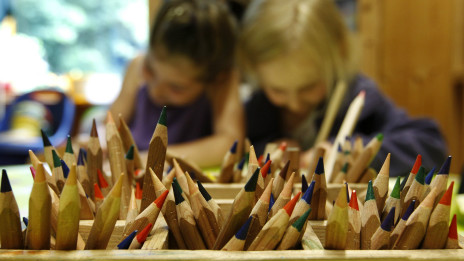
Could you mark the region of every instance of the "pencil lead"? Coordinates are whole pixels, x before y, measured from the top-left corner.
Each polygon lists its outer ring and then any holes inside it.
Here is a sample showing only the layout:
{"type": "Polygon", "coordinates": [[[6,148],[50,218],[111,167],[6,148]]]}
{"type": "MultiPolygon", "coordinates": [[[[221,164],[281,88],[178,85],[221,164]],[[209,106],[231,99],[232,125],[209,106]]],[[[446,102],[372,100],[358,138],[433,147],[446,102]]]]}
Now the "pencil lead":
{"type": "Polygon", "coordinates": [[[136,182],[136,188],[135,195],[136,199],[142,199],[143,191],[140,185],[140,182],[136,182]]]}
{"type": "Polygon", "coordinates": [[[11,185],[8,177],[6,169],[2,169],[2,176],[0,192],[3,193],[9,192],[12,191],[11,185]]]}
{"type": "Polygon", "coordinates": [[[272,192],[270,196],[269,205],[268,212],[272,209],[272,205],[273,206],[275,202],[274,197],[272,192]]]}
{"type": "Polygon", "coordinates": [[[96,122],[95,118],[93,118],[92,123],[91,133],[90,136],[93,137],[98,137],[97,127],[96,126],[96,122]]]}
{"type": "Polygon", "coordinates": [[[400,191],[403,191],[404,188],[408,179],[411,174],[412,173],[408,173],[402,181],[400,185],[400,191]]]}
{"type": "Polygon", "coordinates": [[[298,199],[299,199],[301,192],[298,192],[283,208],[290,217],[292,213],[298,199]]]}
{"type": "Polygon", "coordinates": [[[261,174],[263,178],[267,178],[266,177],[268,174],[269,173],[272,161],[270,160],[269,159],[261,169],[261,174]]]}
{"type": "Polygon", "coordinates": [[[60,162],[61,160],[61,164],[63,172],[64,178],[67,179],[68,175],[70,170],[66,163],[65,164],[64,160],[61,159],[60,162]]]}
{"type": "Polygon", "coordinates": [[[375,200],[375,196],[372,184],[372,180],[369,180],[366,196],[365,201],[366,203],[369,200],[375,200]]]}
{"type": "Polygon", "coordinates": [[[450,156],[448,156],[448,157],[443,164],[437,174],[438,175],[448,175],[449,173],[451,161],[452,157],[450,156]]]}
{"type": "Polygon", "coordinates": [[[287,161],[287,162],[281,170],[280,169],[279,175],[284,181],[286,178],[287,173],[289,168],[290,160],[287,161]]]}
{"type": "Polygon", "coordinates": [[[265,164],[269,161],[270,161],[270,153],[267,153],[266,157],[265,164]]]}
{"type": "Polygon", "coordinates": [[[30,166],[31,176],[32,174],[33,179],[35,179],[36,172],[33,166],[30,166]]]}
{"type": "Polygon", "coordinates": [[[78,158],[77,163],[78,166],[84,166],[84,154],[82,153],[85,153],[81,150],[79,150],[78,158]]]}
{"type": "Polygon", "coordinates": [[[52,146],[48,136],[44,131],[45,130],[41,129],[41,132],[43,144],[44,147],[51,146],[52,146]]]}
{"type": "Polygon", "coordinates": [[[131,243],[135,237],[138,231],[139,230],[135,230],[130,234],[117,245],[118,249],[128,249],[131,243]]]}
{"type": "Polygon", "coordinates": [[[72,146],[71,136],[69,135],[67,135],[67,140],[65,152],[72,154],[74,154],[74,152],[72,146]]]}
{"type": "Polygon", "coordinates": [[[415,177],[415,180],[421,184],[424,185],[425,181],[425,171],[424,167],[421,166],[415,177]]]}
{"type": "Polygon", "coordinates": [[[245,163],[245,157],[242,157],[242,158],[238,164],[237,167],[238,170],[242,170],[245,163]]]}
{"type": "Polygon", "coordinates": [[[347,173],[348,163],[345,163],[342,168],[341,170],[343,173],[347,173]]]}
{"type": "Polygon", "coordinates": [[[308,188],[308,184],[304,174],[302,174],[301,177],[302,189],[302,193],[305,193],[308,188]]]}
{"type": "Polygon", "coordinates": [[[183,192],[183,191],[179,183],[178,182],[177,178],[175,177],[174,176],[172,185],[177,187],[181,195],[183,192]]]}
{"type": "Polygon", "coordinates": [[[442,205],[450,206],[451,204],[452,195],[453,193],[454,181],[452,181],[450,185],[446,191],[443,195],[439,202],[439,204],[444,204],[442,205]]]}
{"type": "Polygon", "coordinates": [[[238,231],[235,235],[236,238],[240,240],[245,240],[248,233],[249,227],[251,223],[252,217],[253,216],[249,216],[249,218],[247,220],[238,231]]]}
{"type": "Polygon", "coordinates": [[[109,186],[101,171],[99,170],[101,169],[97,169],[97,174],[99,183],[101,188],[107,188],[109,186]]]}
{"type": "Polygon", "coordinates": [[[309,208],[306,212],[295,221],[292,225],[298,232],[301,232],[302,229],[305,223],[305,222],[309,215],[311,211],[311,208],[309,208]]]}
{"type": "Polygon", "coordinates": [[[28,225],[28,223],[29,221],[27,217],[23,217],[22,219],[24,224],[25,224],[26,228],[28,225]]]}
{"type": "Polygon", "coordinates": [[[133,160],[134,158],[134,145],[131,145],[128,151],[125,156],[125,158],[129,160],[133,160]]]}
{"type": "Polygon", "coordinates": [[[142,244],[146,239],[154,224],[150,223],[138,234],[137,234],[136,238],[139,243],[142,244]]]}
{"type": "Polygon", "coordinates": [[[356,210],[359,211],[359,208],[358,203],[356,190],[353,190],[351,195],[351,199],[350,200],[349,205],[351,208],[356,210]]]}
{"type": "Polygon", "coordinates": [[[435,169],[437,168],[433,167],[429,172],[425,178],[425,183],[426,185],[430,185],[431,182],[434,175],[435,169]]]}
{"type": "Polygon", "coordinates": [[[386,217],[383,221],[381,225],[381,228],[385,231],[391,231],[394,224],[395,208],[396,207],[392,207],[390,211],[386,217]]]}
{"type": "Polygon", "coordinates": [[[412,200],[407,209],[403,215],[402,219],[405,221],[407,221],[409,217],[412,213],[414,210],[416,200],[412,200]]]}
{"type": "Polygon", "coordinates": [[[348,184],[349,183],[345,182],[347,200],[347,203],[351,202],[350,201],[349,189],[348,184]]]}
{"type": "Polygon", "coordinates": [[[337,150],[340,154],[341,153],[343,152],[342,147],[340,143],[338,143],[338,147],[337,150]]]}
{"type": "Polygon", "coordinates": [[[449,231],[448,238],[456,240],[458,239],[457,224],[456,214],[454,214],[451,222],[449,227],[449,231]]]}
{"type": "MultiPolygon", "coordinates": [[[[390,195],[391,197],[396,199],[400,199],[401,192],[400,191],[401,184],[400,183],[400,178],[402,178],[398,176],[396,180],[395,184],[390,195]]],[[[406,178],[405,179],[406,181],[406,178]]]]}
{"type": "Polygon", "coordinates": [[[413,167],[411,171],[411,173],[416,174],[419,169],[419,168],[422,164],[422,157],[419,153],[418,156],[417,155],[416,160],[413,167]]]}
{"type": "Polygon", "coordinates": [[[180,186],[176,186],[174,182],[173,181],[172,187],[174,192],[175,200],[175,204],[177,205],[181,204],[184,200],[184,199],[181,194],[182,193],[180,189],[180,186]]]}
{"type": "Polygon", "coordinates": [[[302,197],[302,198],[307,204],[311,204],[313,192],[315,184],[315,181],[313,180],[308,188],[304,193],[302,197]]]}
{"type": "Polygon", "coordinates": [[[197,180],[197,184],[200,192],[207,202],[208,201],[212,199],[212,198],[205,188],[204,187],[201,182],[197,180]]]}
{"type": "Polygon", "coordinates": [[[315,174],[322,175],[320,174],[324,174],[324,168],[323,159],[324,158],[320,157],[317,164],[315,171],[315,174]]]}
{"type": "Polygon", "coordinates": [[[104,199],[104,197],[97,183],[94,183],[94,192],[95,198],[104,199]]]}
{"type": "Polygon", "coordinates": [[[256,189],[257,182],[259,173],[260,172],[260,168],[258,167],[250,178],[246,184],[244,188],[246,192],[254,192],[256,189]]]}
{"type": "Polygon", "coordinates": [[[154,202],[157,206],[160,210],[161,209],[169,192],[167,189],[166,191],[165,191],[157,198],[156,199],[154,202]]]}
{"type": "Polygon", "coordinates": [[[54,168],[61,167],[61,161],[55,150],[52,150],[53,160],[54,168]]]}
{"type": "Polygon", "coordinates": [[[230,149],[230,153],[231,153],[235,154],[237,149],[238,140],[235,140],[233,144],[230,149]]]}
{"type": "Polygon", "coordinates": [[[165,105],[162,110],[159,118],[158,123],[159,124],[163,125],[167,127],[167,108],[165,105]]]}

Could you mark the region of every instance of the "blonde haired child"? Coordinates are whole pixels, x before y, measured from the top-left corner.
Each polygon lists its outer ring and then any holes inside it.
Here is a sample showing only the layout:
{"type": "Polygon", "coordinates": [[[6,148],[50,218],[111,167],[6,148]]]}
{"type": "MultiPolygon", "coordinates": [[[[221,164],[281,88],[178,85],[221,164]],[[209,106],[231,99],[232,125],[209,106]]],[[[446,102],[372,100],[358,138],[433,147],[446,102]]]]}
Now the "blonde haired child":
{"type": "Polygon", "coordinates": [[[337,97],[343,97],[328,137],[328,141],[333,141],[342,122],[347,108],[356,95],[363,89],[366,93],[366,102],[353,135],[362,137],[365,143],[380,132],[384,134],[383,146],[373,163],[374,168],[379,169],[388,152],[392,153],[391,175],[407,173],[411,167],[417,154],[421,152],[425,164],[429,166],[440,163],[445,158],[446,146],[436,123],[426,119],[411,119],[379,91],[374,83],[358,72],[355,65],[356,57],[352,47],[350,35],[337,8],[332,0],[254,0],[249,7],[245,15],[239,40],[239,56],[242,65],[262,88],[256,92],[246,104],[247,126],[247,135],[255,146],[256,150],[261,152],[267,142],[283,139],[298,145],[306,152],[302,157],[303,163],[307,159],[324,119],[327,108],[338,104],[337,97]]]}

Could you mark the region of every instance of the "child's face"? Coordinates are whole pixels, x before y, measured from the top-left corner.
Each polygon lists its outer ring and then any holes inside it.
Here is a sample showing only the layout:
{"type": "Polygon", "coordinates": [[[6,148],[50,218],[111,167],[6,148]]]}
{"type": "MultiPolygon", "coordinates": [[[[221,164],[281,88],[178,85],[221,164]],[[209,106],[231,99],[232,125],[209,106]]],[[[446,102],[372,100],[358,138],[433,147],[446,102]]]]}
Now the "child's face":
{"type": "Polygon", "coordinates": [[[309,61],[304,59],[296,51],[288,55],[284,55],[271,61],[258,65],[257,72],[262,85],[267,96],[274,105],[285,109],[297,115],[304,116],[308,114],[325,99],[327,92],[326,87],[322,79],[321,70],[317,68],[309,61]]]}
{"type": "Polygon", "coordinates": [[[197,80],[198,71],[192,63],[188,59],[179,57],[159,60],[153,55],[149,55],[147,63],[148,83],[150,88],[149,92],[151,97],[159,104],[162,105],[185,106],[195,101],[205,90],[205,85],[197,80]]]}

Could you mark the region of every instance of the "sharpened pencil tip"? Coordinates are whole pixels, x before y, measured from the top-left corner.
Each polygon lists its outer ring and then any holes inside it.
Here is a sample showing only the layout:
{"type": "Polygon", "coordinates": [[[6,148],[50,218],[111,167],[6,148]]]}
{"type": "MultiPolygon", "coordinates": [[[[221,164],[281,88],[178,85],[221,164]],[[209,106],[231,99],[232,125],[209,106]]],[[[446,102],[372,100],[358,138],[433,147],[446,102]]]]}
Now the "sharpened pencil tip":
{"type": "Polygon", "coordinates": [[[306,193],[306,191],[308,188],[308,184],[304,174],[302,174],[301,177],[302,189],[302,193],[306,193]]]}
{"type": "Polygon", "coordinates": [[[57,154],[55,150],[52,150],[53,160],[54,168],[61,167],[61,160],[57,154]]]}
{"type": "Polygon", "coordinates": [[[141,244],[145,241],[148,236],[148,235],[151,230],[154,224],[150,223],[136,236],[137,241],[141,244]]]}
{"type": "Polygon", "coordinates": [[[304,199],[307,204],[311,204],[312,200],[313,193],[315,185],[315,181],[313,180],[306,191],[304,193],[302,198],[304,199]]]}
{"type": "Polygon", "coordinates": [[[205,188],[204,187],[200,181],[197,181],[197,184],[200,192],[207,202],[208,201],[212,199],[212,198],[205,188]]]}
{"type": "Polygon", "coordinates": [[[245,240],[249,229],[250,223],[251,225],[252,216],[249,216],[249,217],[245,223],[242,226],[239,230],[235,235],[236,238],[240,240],[245,240]]]}
{"type": "Polygon", "coordinates": [[[395,208],[396,207],[392,207],[390,211],[386,217],[383,221],[381,225],[381,228],[385,231],[391,231],[394,224],[395,208]]]}
{"type": "Polygon", "coordinates": [[[451,204],[452,195],[453,193],[454,181],[452,181],[450,185],[446,191],[443,195],[439,202],[439,204],[444,204],[442,205],[450,206],[451,204]]]}
{"type": "Polygon", "coordinates": [[[286,175],[287,175],[290,163],[290,160],[287,161],[287,162],[281,170],[280,169],[279,176],[284,180],[286,179],[286,175]]]}
{"type": "Polygon", "coordinates": [[[23,216],[23,220],[22,218],[24,225],[25,223],[26,228],[28,226],[28,222],[29,222],[28,218],[24,217],[23,216]]]}
{"type": "Polygon", "coordinates": [[[67,142],[65,152],[72,154],[74,154],[74,152],[72,146],[71,136],[69,135],[67,135],[67,142]]]}
{"type": "Polygon", "coordinates": [[[345,182],[346,191],[347,203],[351,202],[350,201],[349,189],[348,184],[349,183],[345,182]]]}
{"type": "Polygon", "coordinates": [[[399,175],[396,180],[395,184],[390,195],[391,197],[396,199],[400,199],[401,192],[400,189],[401,185],[400,181],[401,177],[399,175]]]}
{"type": "Polygon", "coordinates": [[[320,157],[317,164],[315,171],[315,174],[321,175],[319,174],[324,174],[324,168],[323,159],[324,158],[320,157]]]}
{"type": "Polygon", "coordinates": [[[425,171],[424,167],[421,166],[418,171],[415,177],[415,180],[421,184],[424,185],[425,181],[425,171]]]}
{"type": "Polygon", "coordinates": [[[456,240],[458,240],[457,222],[456,215],[457,214],[454,214],[451,222],[449,227],[449,231],[448,238],[456,240]]]}
{"type": "Polygon", "coordinates": [[[115,124],[112,114],[109,110],[107,113],[107,124],[115,124]]]}
{"type": "Polygon", "coordinates": [[[377,140],[379,141],[383,141],[383,139],[384,137],[382,133],[380,133],[376,135],[377,140]]]}
{"type": "Polygon", "coordinates": [[[118,179],[109,193],[109,195],[110,195],[116,198],[120,198],[121,197],[122,189],[123,179],[125,175],[124,173],[121,173],[118,179]]]}
{"type": "Polygon", "coordinates": [[[163,192],[154,202],[157,206],[160,210],[161,209],[169,192],[168,190],[167,190],[163,192]]]}
{"type": "Polygon", "coordinates": [[[290,217],[296,204],[298,199],[299,199],[301,192],[298,192],[283,208],[290,217]]]}
{"type": "Polygon", "coordinates": [[[418,156],[417,155],[416,160],[413,167],[411,171],[411,173],[416,174],[419,169],[419,168],[422,164],[422,157],[419,153],[418,156]]]}
{"type": "Polygon", "coordinates": [[[242,170],[244,166],[246,158],[244,157],[242,157],[242,158],[238,164],[237,167],[238,170],[242,170]]]}
{"type": "Polygon", "coordinates": [[[172,185],[177,187],[177,188],[182,195],[183,191],[179,183],[178,182],[177,178],[175,177],[174,176],[172,185]]]}
{"type": "Polygon", "coordinates": [[[263,178],[267,178],[266,177],[269,173],[271,167],[272,161],[270,160],[269,159],[261,169],[261,174],[263,178]]]}
{"type": "Polygon", "coordinates": [[[131,243],[135,237],[138,231],[139,230],[135,230],[130,234],[117,245],[118,249],[128,249],[131,243]]]}
{"type": "Polygon", "coordinates": [[[94,183],[94,192],[95,198],[104,199],[104,197],[97,183],[94,183]]]}
{"type": "Polygon", "coordinates": [[[269,205],[268,212],[271,211],[272,208],[275,202],[275,200],[272,192],[270,196],[269,205]]]}
{"type": "Polygon", "coordinates": [[[287,146],[287,141],[286,143],[285,141],[281,143],[279,147],[279,148],[281,151],[285,151],[288,145],[287,146]]]}
{"type": "Polygon", "coordinates": [[[260,168],[258,167],[250,178],[246,184],[244,188],[246,192],[254,192],[256,189],[257,182],[260,171],[260,168]]]}
{"type": "Polygon", "coordinates": [[[134,145],[131,145],[128,151],[125,156],[125,158],[129,160],[133,160],[134,158],[134,145]]]}
{"type": "Polygon", "coordinates": [[[77,163],[78,166],[84,166],[84,152],[81,148],[79,151],[77,163]]]}
{"type": "Polygon", "coordinates": [[[452,157],[450,156],[448,156],[448,157],[443,164],[437,174],[438,175],[448,175],[449,173],[451,161],[452,157]]]}
{"type": "Polygon", "coordinates": [[[97,169],[97,173],[99,184],[101,188],[107,188],[109,186],[106,180],[103,175],[103,173],[99,170],[101,169],[97,169]]]}
{"type": "Polygon", "coordinates": [[[230,153],[231,153],[235,154],[237,150],[238,139],[237,141],[236,139],[230,149],[230,153]]]}
{"type": "Polygon", "coordinates": [[[375,200],[375,196],[372,184],[372,180],[370,180],[368,184],[368,185],[365,201],[371,200],[375,200]]]}
{"type": "Polygon", "coordinates": [[[292,225],[298,232],[302,232],[301,231],[311,211],[311,208],[309,208],[306,212],[295,221],[292,225]]]}
{"type": "Polygon", "coordinates": [[[8,177],[6,169],[2,169],[2,176],[0,192],[3,193],[9,192],[12,191],[11,185],[8,177]]]}
{"type": "Polygon", "coordinates": [[[416,200],[412,200],[407,209],[403,215],[402,219],[405,221],[407,221],[409,217],[412,213],[414,210],[416,200]]]}
{"type": "Polygon", "coordinates": [[[41,131],[41,132],[43,144],[44,147],[52,146],[50,141],[47,135],[43,130],[42,128],[41,131]]]}
{"type": "Polygon", "coordinates": [[[60,162],[61,162],[61,166],[63,171],[64,178],[67,179],[68,175],[70,170],[66,163],[65,164],[64,160],[61,159],[60,162]]]}
{"type": "Polygon", "coordinates": [[[400,191],[403,191],[404,188],[408,179],[409,179],[409,177],[411,174],[412,173],[408,173],[401,182],[400,187],[400,191]]]}
{"type": "Polygon", "coordinates": [[[143,193],[143,191],[140,185],[140,182],[136,182],[136,186],[135,195],[136,199],[142,199],[143,193]]]}
{"type": "Polygon", "coordinates": [[[159,124],[166,126],[167,126],[167,108],[165,105],[162,110],[159,118],[158,123],[159,124]]]}
{"type": "Polygon", "coordinates": [[[351,196],[350,202],[349,203],[349,207],[358,211],[359,211],[359,207],[358,203],[356,190],[353,190],[351,196]]]}
{"type": "Polygon", "coordinates": [[[177,205],[181,204],[184,200],[184,199],[181,194],[182,192],[178,183],[177,186],[173,181],[172,187],[174,192],[175,200],[175,204],[177,205]]]}
{"type": "Polygon", "coordinates": [[[434,175],[434,174],[436,167],[434,166],[429,172],[425,178],[425,184],[430,185],[431,182],[434,175]]]}
{"type": "Polygon", "coordinates": [[[91,133],[90,136],[93,137],[98,137],[97,127],[96,126],[96,122],[95,118],[93,118],[92,123],[91,133]]]}

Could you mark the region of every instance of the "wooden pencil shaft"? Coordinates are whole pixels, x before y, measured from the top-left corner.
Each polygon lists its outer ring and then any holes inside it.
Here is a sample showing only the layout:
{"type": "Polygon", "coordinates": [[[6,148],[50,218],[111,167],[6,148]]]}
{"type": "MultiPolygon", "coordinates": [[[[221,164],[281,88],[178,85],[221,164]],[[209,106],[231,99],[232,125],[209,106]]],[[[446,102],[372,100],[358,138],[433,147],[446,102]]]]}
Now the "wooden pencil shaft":
{"type": "Polygon", "coordinates": [[[21,228],[21,224],[19,210],[16,201],[14,197],[13,192],[9,191],[11,192],[0,193],[0,233],[1,245],[2,249],[23,249],[23,234],[21,228]]]}
{"type": "Polygon", "coordinates": [[[46,250],[50,249],[50,233],[51,197],[48,190],[48,185],[44,182],[34,182],[31,193],[31,196],[29,200],[29,222],[27,231],[26,236],[26,244],[28,249],[39,250],[46,250]]]}

